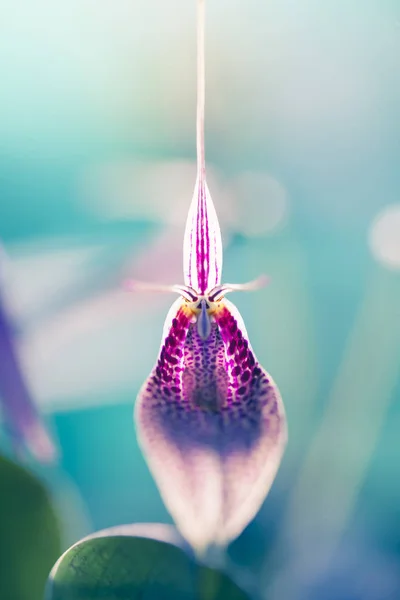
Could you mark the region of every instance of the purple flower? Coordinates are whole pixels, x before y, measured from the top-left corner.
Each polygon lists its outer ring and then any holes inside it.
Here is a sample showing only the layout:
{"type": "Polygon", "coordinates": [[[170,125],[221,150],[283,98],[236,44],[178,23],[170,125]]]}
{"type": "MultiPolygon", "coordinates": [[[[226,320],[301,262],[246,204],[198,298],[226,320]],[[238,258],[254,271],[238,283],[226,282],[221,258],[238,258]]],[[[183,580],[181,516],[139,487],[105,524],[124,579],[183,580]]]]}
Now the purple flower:
{"type": "MultiPolygon", "coordinates": [[[[56,450],[41,420],[37,409],[32,398],[23,373],[18,356],[12,324],[7,309],[0,284],[0,400],[2,407],[2,412],[6,427],[12,436],[16,450],[20,453],[24,445],[40,462],[49,462],[55,460],[56,450]]],[[[3,257],[0,252],[0,262],[3,257]]]]}
{"type": "Polygon", "coordinates": [[[255,515],[269,490],[278,469],[287,439],[286,423],[283,405],[278,389],[271,377],[259,364],[249,341],[243,321],[236,307],[225,298],[226,292],[254,289],[260,286],[260,281],[245,284],[221,285],[222,247],[219,223],[206,182],[204,150],[204,0],[199,0],[198,39],[198,84],[197,139],[198,173],[184,238],[184,286],[160,287],[178,292],[181,296],[172,306],[165,322],[160,354],[152,372],[139,393],[135,411],[135,417],[139,442],[167,507],[184,537],[201,553],[211,544],[225,545],[239,534],[255,515]]]}
{"type": "Polygon", "coordinates": [[[139,393],[135,414],[139,441],[166,505],[182,533],[194,547],[201,551],[213,543],[224,545],[237,536],[255,515],[269,490],[278,468],[286,441],[286,428],[283,404],[278,390],[270,375],[260,366],[250,345],[242,319],[236,307],[224,297],[226,293],[235,289],[250,289],[256,285],[220,285],[222,254],[218,223],[205,182],[198,181],[185,235],[185,285],[180,288],[181,297],[173,304],[165,323],[160,355],[152,372],[139,393]]]}

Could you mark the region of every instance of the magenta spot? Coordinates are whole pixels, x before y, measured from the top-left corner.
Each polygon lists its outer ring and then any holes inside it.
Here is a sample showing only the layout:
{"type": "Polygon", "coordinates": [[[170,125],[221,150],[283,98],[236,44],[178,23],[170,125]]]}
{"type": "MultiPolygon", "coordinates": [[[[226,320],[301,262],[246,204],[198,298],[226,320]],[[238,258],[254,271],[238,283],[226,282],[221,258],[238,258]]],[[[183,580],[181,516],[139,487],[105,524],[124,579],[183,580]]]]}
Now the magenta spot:
{"type": "Polygon", "coordinates": [[[180,387],[176,386],[173,386],[171,389],[172,392],[176,393],[180,393],[181,389],[180,391],[180,387]]]}
{"type": "Polygon", "coordinates": [[[242,375],[241,378],[242,382],[247,382],[250,378],[251,374],[250,371],[246,370],[242,375]]]}
{"type": "Polygon", "coordinates": [[[228,350],[228,354],[233,354],[235,352],[236,346],[236,341],[234,340],[232,340],[229,345],[228,350]]]}
{"type": "Polygon", "coordinates": [[[247,355],[247,349],[245,348],[243,348],[240,352],[238,356],[239,356],[239,359],[243,360],[247,355]]]}
{"type": "Polygon", "coordinates": [[[186,327],[188,320],[186,316],[182,313],[180,313],[178,319],[180,324],[186,327]]]}
{"type": "Polygon", "coordinates": [[[229,326],[229,330],[232,334],[236,332],[237,330],[237,324],[235,320],[232,320],[232,321],[229,326]]]}
{"type": "Polygon", "coordinates": [[[240,374],[241,370],[242,369],[238,366],[236,366],[232,369],[232,373],[234,376],[238,376],[240,374]]]}
{"type": "Polygon", "coordinates": [[[173,328],[177,328],[178,326],[178,321],[175,317],[172,321],[172,326],[173,328]]]}
{"type": "Polygon", "coordinates": [[[178,363],[178,359],[170,354],[166,354],[165,359],[167,361],[172,364],[176,364],[178,363]]]}
{"type": "Polygon", "coordinates": [[[181,329],[176,332],[176,336],[179,340],[183,340],[185,336],[185,331],[182,329],[181,329]]]}

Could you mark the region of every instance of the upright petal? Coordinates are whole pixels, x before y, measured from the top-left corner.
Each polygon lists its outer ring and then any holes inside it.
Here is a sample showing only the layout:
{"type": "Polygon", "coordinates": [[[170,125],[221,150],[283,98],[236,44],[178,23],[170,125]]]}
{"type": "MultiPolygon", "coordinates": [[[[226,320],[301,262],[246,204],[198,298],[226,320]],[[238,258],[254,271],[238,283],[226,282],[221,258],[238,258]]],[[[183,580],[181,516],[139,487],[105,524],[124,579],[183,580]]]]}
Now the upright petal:
{"type": "Polygon", "coordinates": [[[222,245],[220,227],[214,206],[204,177],[201,176],[197,178],[193,197],[189,211],[184,238],[184,278],[185,284],[197,290],[199,294],[203,294],[221,282],[222,260],[222,245]]]}
{"type": "Polygon", "coordinates": [[[216,312],[209,336],[204,340],[183,307],[179,308],[167,332],[157,364],[140,392],[136,408],[136,417],[138,438],[166,505],[183,535],[200,552],[212,543],[225,544],[238,535],[257,512],[271,485],[279,465],[286,440],[286,426],[283,406],[278,389],[268,374],[258,363],[251,348],[239,313],[233,305],[225,300],[216,312]]]}

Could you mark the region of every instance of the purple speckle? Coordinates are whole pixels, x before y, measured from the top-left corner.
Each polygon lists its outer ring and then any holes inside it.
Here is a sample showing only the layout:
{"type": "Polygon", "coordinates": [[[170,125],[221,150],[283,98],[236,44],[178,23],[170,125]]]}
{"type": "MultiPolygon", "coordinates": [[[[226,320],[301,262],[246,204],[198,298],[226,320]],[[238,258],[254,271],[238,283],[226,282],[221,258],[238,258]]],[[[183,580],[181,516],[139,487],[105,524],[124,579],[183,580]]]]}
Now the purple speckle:
{"type": "Polygon", "coordinates": [[[236,346],[236,341],[234,338],[230,343],[228,349],[228,354],[233,354],[235,352],[236,346]]]}
{"type": "Polygon", "coordinates": [[[243,348],[239,353],[238,355],[239,359],[244,360],[247,355],[247,349],[245,348],[243,348]]]}
{"type": "Polygon", "coordinates": [[[251,373],[250,375],[250,370],[249,372],[248,370],[244,372],[241,377],[242,382],[246,382],[250,379],[251,373]]]}
{"type": "Polygon", "coordinates": [[[229,330],[231,334],[234,334],[237,330],[237,325],[236,321],[232,320],[231,324],[229,326],[229,330]]]}

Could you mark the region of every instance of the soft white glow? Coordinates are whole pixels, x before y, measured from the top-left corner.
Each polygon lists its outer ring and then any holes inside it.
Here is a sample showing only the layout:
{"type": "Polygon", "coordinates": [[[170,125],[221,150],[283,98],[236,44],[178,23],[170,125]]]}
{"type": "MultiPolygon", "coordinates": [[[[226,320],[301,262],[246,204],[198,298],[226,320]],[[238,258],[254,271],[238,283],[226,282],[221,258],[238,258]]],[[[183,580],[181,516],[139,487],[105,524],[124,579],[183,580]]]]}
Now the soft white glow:
{"type": "Polygon", "coordinates": [[[237,230],[246,235],[251,236],[265,235],[282,227],[287,216],[288,208],[287,195],[285,190],[281,184],[271,176],[265,173],[255,172],[244,172],[235,178],[230,185],[231,194],[235,195],[237,203],[237,220],[236,224],[237,230]]]}
{"type": "Polygon", "coordinates": [[[386,207],[381,211],[375,219],[371,227],[369,238],[371,250],[375,258],[386,267],[393,269],[400,270],[400,204],[394,204],[386,207]]]}
{"type": "MultiPolygon", "coordinates": [[[[98,164],[86,171],[82,183],[81,191],[83,200],[88,210],[104,220],[148,220],[182,227],[186,221],[188,206],[193,195],[193,187],[196,180],[196,162],[187,160],[138,162],[127,160],[98,164]]],[[[224,188],[221,176],[216,169],[207,167],[207,181],[211,191],[222,229],[227,228],[235,218],[232,199],[224,188]]]]}
{"type": "MultiPolygon", "coordinates": [[[[19,345],[20,356],[27,378],[41,408],[45,410],[61,410],[113,401],[110,391],[133,389],[141,383],[142,375],[154,358],[158,345],[161,316],[170,300],[162,294],[129,294],[122,287],[123,277],[121,273],[121,287],[106,289],[102,292],[87,290],[87,295],[59,312],[46,315],[45,309],[40,319],[35,318],[36,310],[40,311],[54,294],[81,288],[82,282],[89,273],[97,252],[100,256],[104,247],[94,244],[71,247],[73,240],[54,240],[8,247],[10,267],[4,292],[7,292],[7,303],[14,311],[17,325],[22,324],[19,345]],[[149,340],[138,353],[137,337],[149,340]],[[134,356],[135,368],[131,368],[134,356]]],[[[149,245],[145,245],[127,258],[122,271],[129,277],[145,281],[169,283],[182,280],[182,232],[177,232],[177,227],[170,226],[149,245]]]]}
{"type": "Polygon", "coordinates": [[[103,249],[101,245],[95,244],[77,244],[74,239],[58,239],[54,238],[38,243],[13,245],[7,248],[9,260],[5,266],[7,280],[3,291],[7,305],[18,323],[29,321],[30,316],[37,310],[63,291],[67,291],[74,285],[80,283],[94,259],[103,249]]]}
{"type": "MultiPolygon", "coordinates": [[[[29,383],[42,410],[61,410],[113,401],[110,391],[134,389],[140,382],[140,375],[151,361],[156,350],[158,340],[142,346],[138,349],[137,339],[156,339],[156,326],[151,324],[154,316],[150,310],[146,312],[146,297],[141,298],[137,294],[137,300],[122,290],[103,294],[97,298],[90,299],[69,311],[65,311],[41,328],[27,332],[20,344],[20,355],[29,383]]],[[[164,298],[160,294],[159,303],[164,298]]]]}

